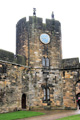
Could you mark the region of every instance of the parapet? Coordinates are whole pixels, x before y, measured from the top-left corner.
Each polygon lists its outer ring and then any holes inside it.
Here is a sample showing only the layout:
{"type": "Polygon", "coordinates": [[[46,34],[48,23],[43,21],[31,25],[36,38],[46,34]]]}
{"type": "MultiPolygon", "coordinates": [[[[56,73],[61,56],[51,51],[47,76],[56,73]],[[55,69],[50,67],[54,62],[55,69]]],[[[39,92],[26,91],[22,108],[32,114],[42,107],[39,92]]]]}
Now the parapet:
{"type": "Polygon", "coordinates": [[[14,61],[14,53],[0,49],[0,60],[2,60],[12,62],[14,61]]]}
{"type": "Polygon", "coordinates": [[[17,64],[26,65],[26,57],[21,55],[17,54],[15,60],[15,61],[17,64]]]}
{"type": "MultiPolygon", "coordinates": [[[[22,25],[23,27],[24,23],[27,27],[27,28],[32,24],[34,24],[34,28],[40,29],[44,29],[44,26],[43,19],[35,16],[29,16],[29,21],[26,21],[26,17],[23,18],[18,21],[17,26],[21,26],[22,25]],[[28,27],[28,25],[29,25],[29,26],[28,27]]],[[[46,19],[45,28],[46,29],[51,31],[55,30],[56,32],[60,32],[60,26],[61,26],[60,22],[54,19],[46,19]]]]}
{"type": "Polygon", "coordinates": [[[24,31],[29,32],[32,30],[30,29],[37,29],[45,31],[51,31],[49,32],[53,33],[54,37],[55,35],[58,41],[61,37],[61,26],[60,22],[54,19],[46,19],[46,23],[44,25],[43,20],[44,19],[34,16],[29,16],[29,21],[26,21],[26,17],[23,18],[19,20],[16,26],[17,27],[16,34],[17,38],[24,33],[26,32],[24,31]]]}
{"type": "Polygon", "coordinates": [[[6,61],[19,64],[24,65],[26,65],[26,60],[25,56],[18,55],[16,56],[15,57],[14,53],[0,49],[0,60],[6,61]]]}
{"type": "Polygon", "coordinates": [[[62,67],[63,69],[68,68],[75,68],[76,66],[76,69],[79,65],[79,58],[72,58],[68,59],[62,59],[62,67]]]}
{"type": "MultiPolygon", "coordinates": [[[[55,29],[56,32],[60,32],[60,26],[61,26],[60,22],[54,19],[46,19],[45,28],[46,29],[52,31],[55,29]]],[[[39,18],[35,16],[30,16],[29,19],[29,24],[33,24],[33,22],[36,26],[36,28],[40,29],[44,29],[44,25],[43,20],[42,18],[39,18]]]]}

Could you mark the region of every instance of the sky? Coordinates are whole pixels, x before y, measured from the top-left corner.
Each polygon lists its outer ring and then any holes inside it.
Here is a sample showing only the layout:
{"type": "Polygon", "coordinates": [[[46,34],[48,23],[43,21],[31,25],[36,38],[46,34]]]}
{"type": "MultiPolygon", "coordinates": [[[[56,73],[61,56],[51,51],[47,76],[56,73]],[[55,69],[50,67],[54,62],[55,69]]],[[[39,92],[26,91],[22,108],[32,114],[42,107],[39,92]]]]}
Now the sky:
{"type": "Polygon", "coordinates": [[[19,20],[25,16],[28,22],[29,16],[33,16],[33,8],[36,8],[36,16],[39,17],[43,18],[43,21],[44,23],[46,18],[51,19],[51,15],[52,11],[54,12],[54,16],[56,20],[59,20],[61,24],[62,40],[62,57],[65,58],[73,58],[78,57],[80,60],[80,0],[0,0],[0,49],[3,49],[14,53],[15,55],[16,53],[16,25],[19,20]]]}

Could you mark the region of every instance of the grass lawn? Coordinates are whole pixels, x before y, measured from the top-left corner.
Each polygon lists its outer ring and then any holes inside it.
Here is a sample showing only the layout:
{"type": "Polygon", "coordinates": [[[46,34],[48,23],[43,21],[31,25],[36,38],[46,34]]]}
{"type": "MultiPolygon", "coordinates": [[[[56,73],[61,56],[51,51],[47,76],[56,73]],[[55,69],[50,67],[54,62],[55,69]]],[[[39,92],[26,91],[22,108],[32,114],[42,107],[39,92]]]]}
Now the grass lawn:
{"type": "Polygon", "coordinates": [[[0,114],[0,120],[16,120],[17,119],[30,117],[35,116],[44,115],[45,113],[36,112],[32,111],[16,111],[18,112],[5,113],[0,114]]]}
{"type": "Polygon", "coordinates": [[[79,115],[75,115],[71,116],[58,119],[56,120],[80,120],[80,113],[79,115]]]}

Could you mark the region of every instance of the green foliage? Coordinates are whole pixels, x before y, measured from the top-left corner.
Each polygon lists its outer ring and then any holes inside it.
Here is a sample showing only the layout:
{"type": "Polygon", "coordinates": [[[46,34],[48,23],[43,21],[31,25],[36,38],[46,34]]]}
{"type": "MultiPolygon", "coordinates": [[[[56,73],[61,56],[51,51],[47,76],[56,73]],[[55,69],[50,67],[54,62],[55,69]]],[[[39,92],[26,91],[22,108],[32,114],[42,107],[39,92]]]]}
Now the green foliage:
{"type": "Polygon", "coordinates": [[[71,116],[58,119],[56,120],[80,120],[80,115],[75,115],[71,116]]]}
{"type": "Polygon", "coordinates": [[[2,60],[12,62],[14,61],[14,53],[0,49],[0,60],[2,60]]]}
{"type": "Polygon", "coordinates": [[[18,119],[31,117],[35,116],[44,115],[44,113],[37,112],[29,111],[16,111],[18,112],[14,112],[8,113],[0,114],[0,120],[14,120],[18,119]]]}

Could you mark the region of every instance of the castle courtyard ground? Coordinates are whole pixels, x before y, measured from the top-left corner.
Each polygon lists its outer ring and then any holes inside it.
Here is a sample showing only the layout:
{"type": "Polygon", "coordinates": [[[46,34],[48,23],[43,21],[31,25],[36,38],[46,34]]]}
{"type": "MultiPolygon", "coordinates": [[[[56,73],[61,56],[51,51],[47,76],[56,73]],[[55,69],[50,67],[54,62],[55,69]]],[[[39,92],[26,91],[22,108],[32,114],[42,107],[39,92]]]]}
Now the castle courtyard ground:
{"type": "Polygon", "coordinates": [[[47,113],[45,115],[34,117],[21,119],[19,120],[56,120],[60,118],[74,115],[79,114],[80,114],[80,110],[79,109],[77,110],[52,110],[44,111],[46,110],[42,111],[42,110],[38,112],[42,112],[47,113]]]}

